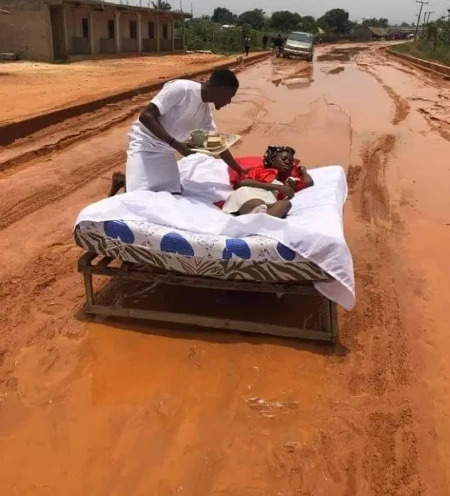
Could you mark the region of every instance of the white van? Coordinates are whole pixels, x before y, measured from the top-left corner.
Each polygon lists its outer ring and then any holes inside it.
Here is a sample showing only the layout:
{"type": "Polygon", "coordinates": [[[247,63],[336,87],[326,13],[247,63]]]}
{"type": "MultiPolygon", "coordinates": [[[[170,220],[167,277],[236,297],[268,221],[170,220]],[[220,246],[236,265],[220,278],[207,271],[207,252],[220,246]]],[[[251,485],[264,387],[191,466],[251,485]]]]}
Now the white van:
{"type": "Polygon", "coordinates": [[[283,56],[287,58],[294,56],[303,58],[311,62],[313,61],[314,53],[314,37],[312,34],[304,32],[292,32],[288,37],[283,48],[283,56]]]}

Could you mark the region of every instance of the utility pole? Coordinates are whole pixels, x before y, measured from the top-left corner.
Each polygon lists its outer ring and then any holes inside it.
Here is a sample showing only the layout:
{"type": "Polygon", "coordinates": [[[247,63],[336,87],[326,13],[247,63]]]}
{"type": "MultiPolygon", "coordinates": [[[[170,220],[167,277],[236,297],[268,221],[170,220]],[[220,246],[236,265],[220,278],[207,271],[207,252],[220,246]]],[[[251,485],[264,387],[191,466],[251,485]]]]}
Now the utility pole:
{"type": "Polygon", "coordinates": [[[429,3],[428,1],[418,0],[415,1],[417,2],[415,3],[420,4],[420,8],[419,12],[418,17],[415,34],[415,38],[414,42],[417,43],[418,34],[420,23],[423,7],[424,5],[428,5],[429,3]]]}
{"type": "Polygon", "coordinates": [[[180,9],[182,16],[182,47],[183,51],[186,50],[185,33],[185,19],[183,11],[183,4],[182,0],[180,0],[180,9]]]}

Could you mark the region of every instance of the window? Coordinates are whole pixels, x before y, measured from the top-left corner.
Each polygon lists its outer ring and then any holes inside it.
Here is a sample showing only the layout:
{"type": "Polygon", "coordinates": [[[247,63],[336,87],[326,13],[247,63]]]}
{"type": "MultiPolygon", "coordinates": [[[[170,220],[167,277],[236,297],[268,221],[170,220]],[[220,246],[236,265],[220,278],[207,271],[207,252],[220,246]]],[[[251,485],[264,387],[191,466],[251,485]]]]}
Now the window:
{"type": "Polygon", "coordinates": [[[108,38],[113,39],[115,38],[115,21],[113,20],[108,20],[108,38]]]}
{"type": "Polygon", "coordinates": [[[168,26],[167,24],[163,24],[163,39],[168,39],[168,26]]]}
{"type": "Polygon", "coordinates": [[[312,43],[313,39],[313,36],[307,33],[296,32],[292,33],[288,36],[288,42],[289,40],[296,41],[306,43],[312,43]]]}
{"type": "Polygon", "coordinates": [[[89,38],[89,23],[88,18],[82,18],[82,37],[85,38],[89,38]]]}
{"type": "Polygon", "coordinates": [[[155,39],[155,23],[153,22],[149,22],[148,25],[148,38],[151,39],[155,39]]]}
{"type": "Polygon", "coordinates": [[[137,39],[137,22],[135,21],[130,21],[129,23],[130,39],[137,39]]]}

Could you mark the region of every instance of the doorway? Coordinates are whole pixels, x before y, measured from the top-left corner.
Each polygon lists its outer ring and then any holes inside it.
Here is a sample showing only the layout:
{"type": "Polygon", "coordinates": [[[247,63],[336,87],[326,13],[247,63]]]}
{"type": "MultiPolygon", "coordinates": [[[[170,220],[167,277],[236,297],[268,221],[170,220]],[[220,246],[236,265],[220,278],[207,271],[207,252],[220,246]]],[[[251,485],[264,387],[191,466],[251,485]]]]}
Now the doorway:
{"type": "Polygon", "coordinates": [[[54,6],[50,6],[50,16],[52,33],[53,49],[53,54],[54,60],[66,60],[68,57],[68,51],[66,43],[65,29],[64,14],[63,5],[56,5],[54,6]]]}

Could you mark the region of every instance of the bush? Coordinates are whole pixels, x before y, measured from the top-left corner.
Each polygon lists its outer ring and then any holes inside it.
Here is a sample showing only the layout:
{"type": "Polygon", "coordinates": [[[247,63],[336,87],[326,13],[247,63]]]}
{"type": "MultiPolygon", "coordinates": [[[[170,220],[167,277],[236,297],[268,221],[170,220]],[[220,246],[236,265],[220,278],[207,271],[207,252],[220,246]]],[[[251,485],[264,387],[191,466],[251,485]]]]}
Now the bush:
{"type": "Polygon", "coordinates": [[[450,45],[440,42],[438,42],[435,48],[433,43],[425,40],[419,40],[417,44],[413,43],[408,43],[397,45],[392,47],[392,50],[408,55],[427,60],[434,61],[448,65],[450,65],[450,45]]]}
{"type": "Polygon", "coordinates": [[[216,53],[242,53],[244,49],[244,38],[249,35],[251,42],[250,46],[253,51],[262,50],[262,41],[263,33],[255,30],[247,25],[241,27],[229,28],[223,29],[218,25],[206,19],[194,19],[186,23],[186,29],[185,33],[187,50],[210,50],[216,53]]]}

